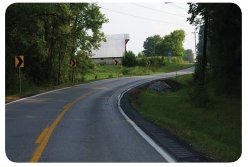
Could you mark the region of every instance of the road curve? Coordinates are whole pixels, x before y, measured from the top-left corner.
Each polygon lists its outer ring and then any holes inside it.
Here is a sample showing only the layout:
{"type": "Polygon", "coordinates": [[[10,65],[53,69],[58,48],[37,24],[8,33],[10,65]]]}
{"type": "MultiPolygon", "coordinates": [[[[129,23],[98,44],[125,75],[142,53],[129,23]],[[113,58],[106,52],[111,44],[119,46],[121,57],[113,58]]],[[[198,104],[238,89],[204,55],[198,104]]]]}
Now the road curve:
{"type": "Polygon", "coordinates": [[[5,122],[6,126],[5,139],[5,148],[8,159],[15,162],[165,162],[170,160],[162,155],[155,146],[144,139],[144,136],[140,135],[128,119],[122,114],[118,105],[118,98],[121,93],[126,90],[141,84],[157,79],[171,77],[177,75],[181,75],[194,72],[192,67],[181,71],[163,74],[142,76],[117,78],[97,81],[93,82],[53,91],[22,99],[18,101],[6,104],[5,111],[5,122]]]}

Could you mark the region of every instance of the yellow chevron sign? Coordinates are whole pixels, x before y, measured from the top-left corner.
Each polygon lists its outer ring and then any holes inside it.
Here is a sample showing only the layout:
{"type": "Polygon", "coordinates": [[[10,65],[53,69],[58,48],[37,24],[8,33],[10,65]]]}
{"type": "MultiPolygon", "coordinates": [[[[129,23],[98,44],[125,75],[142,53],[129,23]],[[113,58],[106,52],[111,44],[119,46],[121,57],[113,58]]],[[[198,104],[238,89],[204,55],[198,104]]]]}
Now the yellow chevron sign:
{"type": "Polygon", "coordinates": [[[24,67],[24,56],[22,55],[18,56],[15,56],[15,67],[18,68],[24,67]]]}
{"type": "Polygon", "coordinates": [[[75,59],[71,59],[70,62],[71,67],[76,67],[76,60],[75,59]]]}

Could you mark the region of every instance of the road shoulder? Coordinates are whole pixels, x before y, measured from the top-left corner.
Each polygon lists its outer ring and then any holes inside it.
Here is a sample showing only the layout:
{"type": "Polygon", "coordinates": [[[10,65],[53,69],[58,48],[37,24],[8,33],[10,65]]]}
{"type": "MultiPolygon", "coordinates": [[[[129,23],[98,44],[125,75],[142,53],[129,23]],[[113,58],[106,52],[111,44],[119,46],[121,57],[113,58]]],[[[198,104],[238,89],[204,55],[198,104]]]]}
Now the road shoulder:
{"type": "Polygon", "coordinates": [[[166,129],[160,127],[147,120],[140,115],[132,106],[129,101],[128,98],[132,92],[142,87],[146,86],[151,83],[147,83],[131,89],[124,93],[120,101],[120,105],[125,114],[140,128],[149,136],[161,147],[174,157],[178,162],[211,162],[212,160],[204,156],[200,153],[193,150],[191,146],[187,143],[181,139],[171,133],[166,129]]]}

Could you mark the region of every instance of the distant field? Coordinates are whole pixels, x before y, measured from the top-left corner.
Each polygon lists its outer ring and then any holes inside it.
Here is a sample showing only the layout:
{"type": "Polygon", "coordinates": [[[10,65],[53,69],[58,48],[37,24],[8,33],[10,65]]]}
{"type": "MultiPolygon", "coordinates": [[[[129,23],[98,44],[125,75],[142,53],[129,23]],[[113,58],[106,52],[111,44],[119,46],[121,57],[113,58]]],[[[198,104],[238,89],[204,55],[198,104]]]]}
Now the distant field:
{"type": "Polygon", "coordinates": [[[210,94],[212,101],[211,107],[205,108],[200,108],[194,107],[194,104],[191,100],[188,93],[190,87],[190,83],[192,79],[192,75],[178,77],[178,81],[182,87],[177,91],[165,94],[163,93],[158,93],[148,89],[145,89],[135,97],[129,97],[133,105],[143,116],[162,127],[166,128],[192,144],[195,149],[206,154],[219,161],[234,161],[238,159],[241,154],[241,99],[236,97],[223,97],[225,96],[217,97],[210,94]]]}

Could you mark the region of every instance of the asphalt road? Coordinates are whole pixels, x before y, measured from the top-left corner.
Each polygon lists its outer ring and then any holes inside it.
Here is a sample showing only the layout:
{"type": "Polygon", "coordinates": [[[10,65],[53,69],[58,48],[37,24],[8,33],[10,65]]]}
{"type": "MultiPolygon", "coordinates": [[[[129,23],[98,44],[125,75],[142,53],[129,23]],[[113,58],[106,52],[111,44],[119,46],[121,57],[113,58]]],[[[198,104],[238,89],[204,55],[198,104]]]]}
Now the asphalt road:
{"type": "MultiPolygon", "coordinates": [[[[102,80],[44,93],[7,104],[5,114],[6,122],[5,145],[6,154],[9,160],[16,162],[165,162],[169,160],[158,151],[155,146],[150,143],[141,136],[126,117],[123,116],[117,103],[119,95],[125,90],[140,84],[151,81],[155,79],[170,77],[177,74],[174,72],[172,73],[135,77],[128,77],[102,80]]],[[[192,73],[193,67],[182,71],[178,71],[177,75],[181,75],[187,73],[192,73]]]]}

